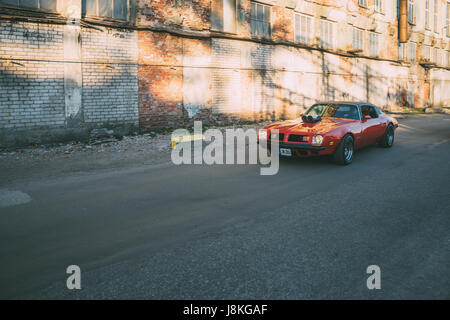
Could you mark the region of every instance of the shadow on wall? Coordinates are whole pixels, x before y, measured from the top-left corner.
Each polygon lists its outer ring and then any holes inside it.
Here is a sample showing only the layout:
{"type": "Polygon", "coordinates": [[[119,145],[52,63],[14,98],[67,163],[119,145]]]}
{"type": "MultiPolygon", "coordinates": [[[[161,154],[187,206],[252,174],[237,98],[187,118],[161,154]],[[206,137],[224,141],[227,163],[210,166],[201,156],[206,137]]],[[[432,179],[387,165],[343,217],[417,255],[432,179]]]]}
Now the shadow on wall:
{"type": "MultiPolygon", "coordinates": [[[[194,120],[202,120],[208,124],[232,122],[244,120],[256,121],[295,118],[313,103],[322,100],[367,100],[379,105],[404,105],[413,106],[415,98],[408,81],[385,76],[372,66],[357,58],[337,58],[326,53],[301,49],[291,49],[290,56],[298,55],[310,62],[314,71],[290,70],[295,63],[287,64],[287,68],[280,67],[284,62],[274,55],[277,46],[252,43],[244,52],[239,41],[228,40],[219,45],[213,45],[211,40],[185,39],[159,34],[149,39],[139,38],[139,65],[90,63],[83,65],[83,88],[80,127],[85,128],[97,126],[112,127],[123,124],[136,124],[138,119],[141,132],[159,128],[174,128],[182,126],[191,126],[194,120]]],[[[19,64],[2,62],[1,81],[6,94],[1,97],[0,129],[4,132],[15,130],[40,130],[63,129],[67,127],[64,97],[64,63],[56,61],[24,61],[19,64]]],[[[28,46],[41,39],[50,48],[56,39],[52,36],[23,28],[22,33],[27,42],[23,46],[28,46]]],[[[99,30],[86,30],[83,34],[83,42],[95,44],[102,36],[120,39],[115,32],[102,34],[99,30]]],[[[112,48],[109,52],[128,61],[132,58],[126,47],[112,48]]],[[[91,45],[88,53],[92,56],[103,53],[105,47],[91,45]]],[[[13,52],[12,43],[3,46],[13,52]]]]}
{"type": "Polygon", "coordinates": [[[24,144],[37,142],[70,140],[87,138],[93,128],[109,128],[108,132],[119,135],[137,131],[138,115],[137,84],[137,65],[129,62],[137,58],[136,43],[131,32],[102,28],[81,28],[81,44],[82,56],[91,62],[72,61],[69,63],[81,63],[83,88],[80,108],[70,117],[66,105],[66,98],[71,95],[70,84],[76,87],[80,85],[65,78],[64,47],[63,43],[64,25],[59,25],[13,22],[9,24],[3,24],[0,39],[4,54],[12,58],[0,60],[0,81],[1,85],[0,126],[1,144],[24,144]]]}
{"type": "MultiPolygon", "coordinates": [[[[80,112],[77,116],[78,126],[69,125],[71,119],[66,116],[64,86],[64,63],[53,63],[49,66],[40,62],[32,62],[8,63],[0,61],[0,88],[5,92],[0,98],[0,146],[3,147],[60,141],[85,140],[90,138],[92,130],[96,128],[106,128],[111,135],[122,135],[137,132],[137,81],[135,73],[130,73],[128,69],[114,73],[109,69],[105,71],[110,73],[108,78],[93,85],[85,83],[83,87],[83,104],[80,112]],[[53,69],[54,78],[48,75],[49,69],[53,69]],[[134,79],[135,85],[125,83],[130,79],[134,79]]],[[[105,69],[102,64],[96,68],[105,69]]]]}

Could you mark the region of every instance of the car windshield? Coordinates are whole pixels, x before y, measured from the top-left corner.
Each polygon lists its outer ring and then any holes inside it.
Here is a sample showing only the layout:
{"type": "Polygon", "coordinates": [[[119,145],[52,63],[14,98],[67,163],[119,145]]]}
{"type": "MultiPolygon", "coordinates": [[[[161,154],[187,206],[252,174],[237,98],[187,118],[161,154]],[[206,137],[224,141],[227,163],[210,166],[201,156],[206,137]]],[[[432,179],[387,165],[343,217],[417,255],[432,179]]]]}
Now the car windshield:
{"type": "Polygon", "coordinates": [[[352,119],[359,120],[359,115],[357,107],[355,105],[343,104],[315,104],[304,114],[313,116],[316,115],[323,117],[343,118],[348,119],[352,119]]]}

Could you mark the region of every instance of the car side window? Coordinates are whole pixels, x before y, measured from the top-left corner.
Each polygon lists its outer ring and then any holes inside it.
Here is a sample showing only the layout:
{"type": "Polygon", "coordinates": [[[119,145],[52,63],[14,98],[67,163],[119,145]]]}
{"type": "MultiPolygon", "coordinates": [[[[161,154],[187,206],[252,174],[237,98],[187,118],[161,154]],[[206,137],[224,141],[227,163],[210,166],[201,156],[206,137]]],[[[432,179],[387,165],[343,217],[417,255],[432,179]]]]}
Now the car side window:
{"type": "Polygon", "coordinates": [[[373,106],[367,105],[362,105],[361,108],[361,112],[363,117],[367,115],[368,115],[372,118],[378,118],[378,114],[376,110],[373,106]]]}
{"type": "Polygon", "coordinates": [[[354,119],[358,121],[359,117],[358,111],[356,106],[350,105],[339,105],[332,116],[336,118],[354,119]]]}

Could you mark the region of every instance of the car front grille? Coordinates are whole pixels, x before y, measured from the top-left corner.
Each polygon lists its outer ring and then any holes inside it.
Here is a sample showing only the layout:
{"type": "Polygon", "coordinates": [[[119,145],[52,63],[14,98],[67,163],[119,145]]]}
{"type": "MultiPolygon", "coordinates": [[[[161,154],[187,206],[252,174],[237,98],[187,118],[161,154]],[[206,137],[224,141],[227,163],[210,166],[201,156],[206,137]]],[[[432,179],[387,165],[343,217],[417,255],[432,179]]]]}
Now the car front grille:
{"type": "Polygon", "coordinates": [[[289,134],[288,141],[293,142],[307,142],[303,140],[305,136],[306,137],[308,136],[301,135],[291,134],[290,136],[289,134]]]}

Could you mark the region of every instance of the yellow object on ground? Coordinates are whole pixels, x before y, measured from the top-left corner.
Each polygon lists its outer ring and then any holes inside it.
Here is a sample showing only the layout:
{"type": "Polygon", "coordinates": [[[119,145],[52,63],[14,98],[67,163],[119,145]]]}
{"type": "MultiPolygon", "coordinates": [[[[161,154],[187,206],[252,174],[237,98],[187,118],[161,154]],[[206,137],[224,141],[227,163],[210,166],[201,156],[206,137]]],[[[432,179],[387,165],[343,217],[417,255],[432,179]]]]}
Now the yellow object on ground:
{"type": "Polygon", "coordinates": [[[198,135],[192,135],[176,137],[172,137],[171,144],[172,149],[174,149],[176,147],[177,143],[184,142],[199,140],[203,140],[204,139],[204,135],[202,134],[198,135]]]}

